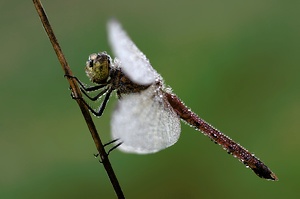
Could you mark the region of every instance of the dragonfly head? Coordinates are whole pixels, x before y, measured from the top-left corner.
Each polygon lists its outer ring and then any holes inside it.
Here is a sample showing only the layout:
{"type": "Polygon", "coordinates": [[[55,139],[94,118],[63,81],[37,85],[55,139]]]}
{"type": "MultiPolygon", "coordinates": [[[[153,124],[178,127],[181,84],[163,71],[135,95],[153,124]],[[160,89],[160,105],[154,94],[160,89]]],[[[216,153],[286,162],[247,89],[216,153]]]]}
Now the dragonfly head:
{"type": "Polygon", "coordinates": [[[105,52],[101,52],[99,53],[94,53],[90,55],[88,60],[86,63],[85,71],[90,80],[91,81],[95,83],[101,84],[106,82],[109,76],[111,60],[111,57],[105,52]]]}

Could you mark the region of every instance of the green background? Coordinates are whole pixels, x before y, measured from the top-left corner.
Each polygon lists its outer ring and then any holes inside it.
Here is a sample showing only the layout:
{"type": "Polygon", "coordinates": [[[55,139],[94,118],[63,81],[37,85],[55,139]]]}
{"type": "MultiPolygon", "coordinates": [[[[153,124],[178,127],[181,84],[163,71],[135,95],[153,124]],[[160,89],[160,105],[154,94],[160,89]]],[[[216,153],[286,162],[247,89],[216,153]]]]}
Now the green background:
{"type": "MultiPolygon", "coordinates": [[[[74,74],[88,84],[84,71],[85,62],[90,53],[106,50],[110,52],[107,41],[106,28],[106,21],[113,16],[119,20],[137,45],[147,56],[156,70],[164,77],[165,81],[184,102],[203,118],[257,155],[262,160],[277,174],[279,182],[272,182],[258,178],[253,172],[197,131],[182,123],[182,134],[177,144],[156,154],[148,155],[138,155],[126,154],[116,150],[109,156],[126,197],[133,198],[294,198],[300,198],[299,182],[300,172],[299,150],[300,82],[299,78],[300,44],[300,1],[273,1],[269,0],[235,1],[202,1],[182,0],[176,1],[100,0],[72,1],[44,0],[43,3],[54,30],[74,74]]],[[[41,24],[31,1],[19,1],[0,2],[0,54],[1,58],[0,75],[1,102],[0,107],[0,198],[116,198],[113,189],[103,168],[92,155],[97,151],[76,103],[71,99],[67,81],[64,77],[59,63],[41,24]]],[[[117,100],[112,97],[103,117],[95,121],[104,143],[110,141],[110,117],[117,100]]]]}

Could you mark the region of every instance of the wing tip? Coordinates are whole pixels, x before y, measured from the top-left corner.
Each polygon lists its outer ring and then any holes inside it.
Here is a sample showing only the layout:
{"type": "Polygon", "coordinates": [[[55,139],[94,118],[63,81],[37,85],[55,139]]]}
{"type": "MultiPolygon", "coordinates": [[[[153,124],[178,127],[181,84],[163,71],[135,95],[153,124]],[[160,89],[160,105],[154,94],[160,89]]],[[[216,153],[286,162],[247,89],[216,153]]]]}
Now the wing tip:
{"type": "Polygon", "coordinates": [[[109,31],[110,33],[112,29],[115,28],[121,28],[122,27],[120,22],[114,17],[110,17],[112,18],[108,19],[107,24],[107,28],[109,31]]]}

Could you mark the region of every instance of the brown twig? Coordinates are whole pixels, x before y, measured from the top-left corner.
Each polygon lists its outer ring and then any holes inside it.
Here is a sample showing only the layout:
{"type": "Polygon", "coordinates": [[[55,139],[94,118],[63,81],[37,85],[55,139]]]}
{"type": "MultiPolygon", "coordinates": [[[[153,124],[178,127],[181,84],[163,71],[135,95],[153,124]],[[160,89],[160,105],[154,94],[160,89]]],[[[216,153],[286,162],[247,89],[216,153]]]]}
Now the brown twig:
{"type": "MultiPolygon", "coordinates": [[[[67,78],[71,89],[84,117],[93,139],[100,156],[102,162],[111,182],[118,197],[119,198],[125,198],[121,188],[114,172],[109,160],[106,152],[99,136],[88,109],[82,101],[82,95],[80,90],[74,78],[67,78]]],[[[38,13],[45,30],[48,36],[60,63],[64,72],[68,76],[72,76],[72,72],[64,56],[57,40],[52,29],[45,12],[39,0],[33,0],[34,5],[38,13]]]]}

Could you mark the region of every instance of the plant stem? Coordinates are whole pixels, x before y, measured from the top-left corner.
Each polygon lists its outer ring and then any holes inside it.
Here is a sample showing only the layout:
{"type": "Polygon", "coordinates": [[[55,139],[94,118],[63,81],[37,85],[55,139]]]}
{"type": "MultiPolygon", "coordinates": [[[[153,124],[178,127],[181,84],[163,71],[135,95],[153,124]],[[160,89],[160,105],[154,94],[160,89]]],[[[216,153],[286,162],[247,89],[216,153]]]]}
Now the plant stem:
{"type": "MultiPolygon", "coordinates": [[[[67,78],[70,85],[70,87],[79,106],[88,127],[100,156],[102,162],[105,169],[108,175],[112,185],[118,198],[125,198],[119,183],[111,165],[109,160],[108,155],[105,150],[101,140],[94,124],[91,116],[88,109],[81,99],[82,99],[82,94],[74,78],[67,78]]],[[[72,76],[72,72],[64,56],[57,40],[43,8],[39,0],[33,0],[34,5],[37,11],[46,32],[54,49],[55,52],[64,72],[65,76],[69,77],[72,76]]]]}

